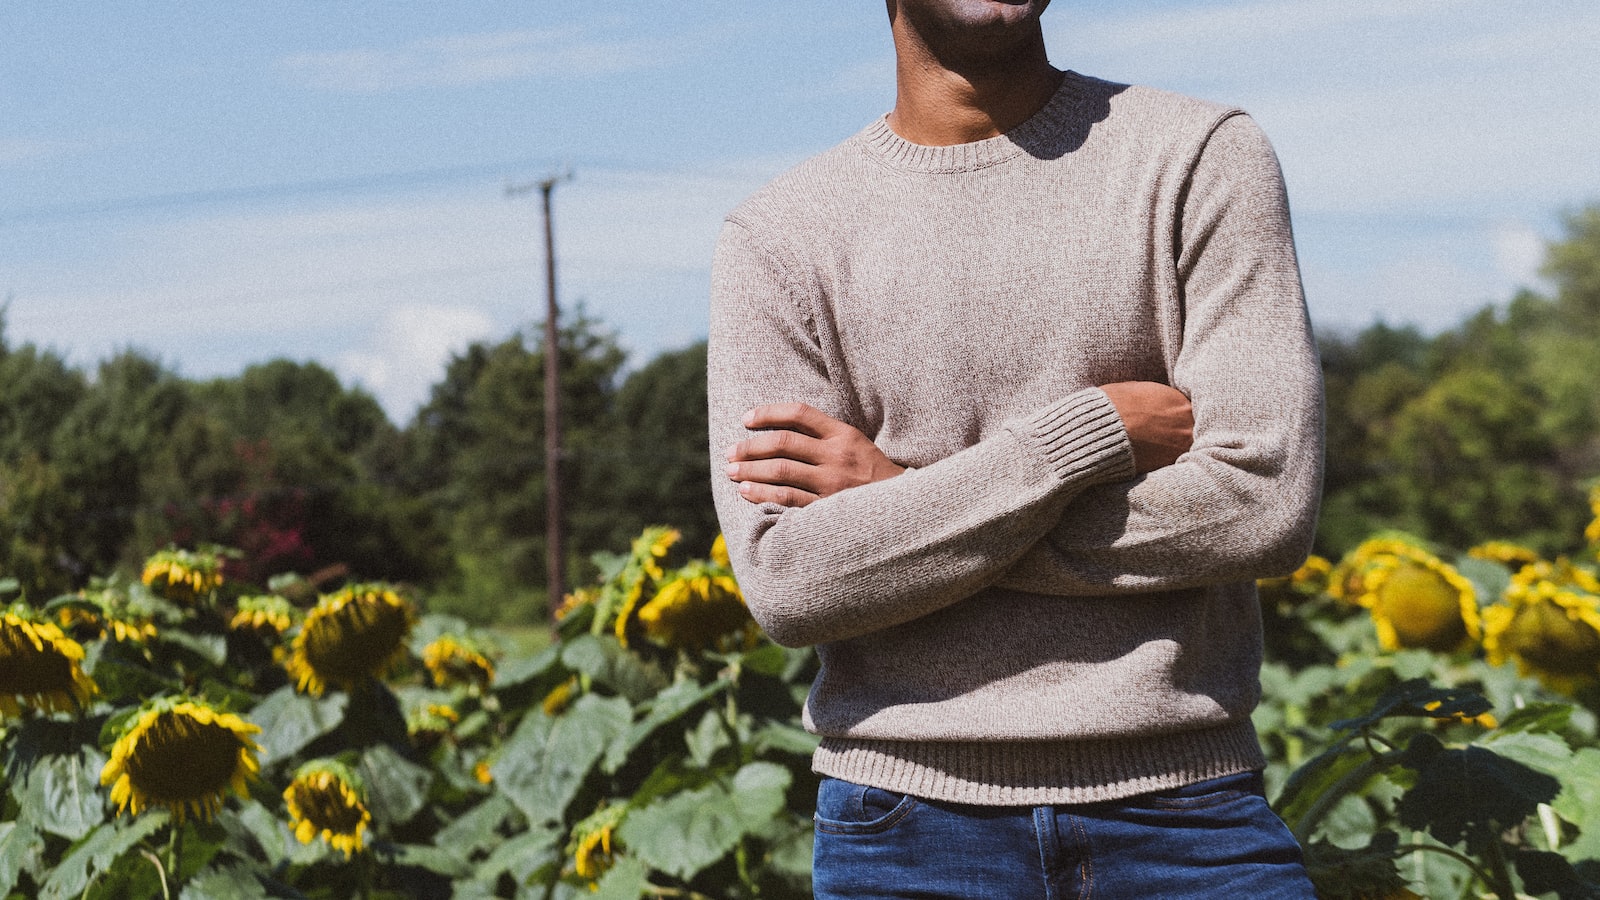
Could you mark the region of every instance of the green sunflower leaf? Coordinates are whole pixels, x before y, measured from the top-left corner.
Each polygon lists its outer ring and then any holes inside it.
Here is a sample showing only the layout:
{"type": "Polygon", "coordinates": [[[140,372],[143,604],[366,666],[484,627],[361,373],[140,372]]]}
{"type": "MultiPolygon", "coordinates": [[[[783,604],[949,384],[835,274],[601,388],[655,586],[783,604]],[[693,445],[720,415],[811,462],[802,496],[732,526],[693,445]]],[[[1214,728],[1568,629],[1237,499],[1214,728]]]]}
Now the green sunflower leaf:
{"type": "Polygon", "coordinates": [[[74,753],[54,754],[38,758],[27,771],[14,793],[25,817],[41,830],[75,841],[83,837],[106,819],[105,795],[100,791],[99,776],[108,759],[96,749],[84,747],[74,753]]]}
{"type": "Polygon", "coordinates": [[[609,745],[627,732],[632,723],[632,708],[626,700],[586,694],[561,716],[553,719],[537,711],[529,714],[508,740],[492,770],[495,784],[533,822],[558,822],[594,766],[609,745]]]}
{"type": "Polygon", "coordinates": [[[98,826],[68,851],[41,886],[40,900],[63,900],[80,897],[95,877],[108,871],[116,860],[168,823],[169,817],[165,810],[151,810],[130,821],[120,818],[98,826]]]}
{"type": "Polygon", "coordinates": [[[594,892],[588,896],[593,900],[638,900],[648,893],[648,868],[642,861],[629,857],[624,857],[617,860],[614,866],[601,877],[594,892]]]}
{"type": "Polygon", "coordinates": [[[731,685],[728,681],[719,679],[708,685],[701,685],[691,680],[679,681],[657,695],[651,703],[649,712],[625,734],[611,743],[602,764],[603,771],[613,774],[626,763],[628,754],[642,743],[659,727],[681,717],[704,701],[727,689],[731,685]]]}
{"type": "Polygon", "coordinates": [[[286,686],[269,695],[247,713],[247,718],[263,730],[254,737],[262,749],[260,761],[264,767],[286,760],[304,748],[312,741],[339,726],[343,720],[348,703],[348,696],[339,691],[320,698],[298,694],[292,686],[286,686]]]}
{"type": "Polygon", "coordinates": [[[15,886],[22,871],[35,862],[45,846],[44,838],[26,822],[0,822],[0,897],[6,897],[15,886]]]}
{"type": "Polygon", "coordinates": [[[784,809],[786,791],[793,777],[787,769],[772,763],[754,762],[739,769],[730,785],[714,783],[669,797],[631,813],[618,830],[618,838],[634,854],[654,868],[686,880],[728,854],[744,835],[760,828],[784,809]]]}
{"type": "Polygon", "coordinates": [[[1501,831],[1518,824],[1536,811],[1538,804],[1554,800],[1562,785],[1555,778],[1481,747],[1445,748],[1431,735],[1419,735],[1412,739],[1401,762],[1417,772],[1417,782],[1401,799],[1396,809],[1400,823],[1410,828],[1425,829],[1445,845],[1466,841],[1468,849],[1478,852],[1501,831]]]}
{"type": "Polygon", "coordinates": [[[1576,841],[1559,849],[1570,860],[1600,859],[1600,748],[1586,747],[1574,753],[1571,763],[1562,774],[1563,789],[1551,806],[1561,818],[1578,826],[1581,832],[1576,841]]]}
{"type": "Polygon", "coordinates": [[[393,827],[404,823],[412,818],[427,801],[429,788],[434,780],[432,772],[405,759],[388,746],[379,744],[370,748],[362,755],[358,771],[366,786],[367,794],[366,801],[375,825],[393,827]]]}

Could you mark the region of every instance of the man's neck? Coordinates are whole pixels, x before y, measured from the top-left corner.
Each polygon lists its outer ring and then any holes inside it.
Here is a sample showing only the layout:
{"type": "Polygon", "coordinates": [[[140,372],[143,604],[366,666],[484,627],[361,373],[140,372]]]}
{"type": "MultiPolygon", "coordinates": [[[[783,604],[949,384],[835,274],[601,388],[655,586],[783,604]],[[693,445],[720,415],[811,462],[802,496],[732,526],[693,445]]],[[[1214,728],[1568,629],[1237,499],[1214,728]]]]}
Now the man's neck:
{"type": "Polygon", "coordinates": [[[1060,85],[1062,74],[1049,63],[1041,41],[997,65],[962,66],[960,71],[942,63],[914,37],[897,34],[897,99],[888,119],[892,130],[910,142],[930,146],[962,144],[998,136],[1027,120],[1048,102],[1060,85]]]}

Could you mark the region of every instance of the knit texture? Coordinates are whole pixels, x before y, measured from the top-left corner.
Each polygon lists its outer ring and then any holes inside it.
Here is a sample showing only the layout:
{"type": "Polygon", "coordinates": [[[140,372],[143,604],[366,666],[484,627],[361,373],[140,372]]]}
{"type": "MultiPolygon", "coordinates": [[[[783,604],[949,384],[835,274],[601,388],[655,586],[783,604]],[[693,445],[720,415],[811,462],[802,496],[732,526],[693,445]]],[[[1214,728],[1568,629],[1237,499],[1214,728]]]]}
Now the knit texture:
{"type": "Polygon", "coordinates": [[[1116,798],[1255,768],[1264,763],[1248,716],[1259,699],[1260,621],[1254,579],[1291,571],[1309,550],[1321,477],[1321,381],[1302,296],[1281,175],[1269,143],[1240,110],[1067,73],[1056,95],[1030,120],[1003,136],[960,146],[924,147],[900,139],[884,119],[778,178],[729,214],[714,259],[709,367],[713,491],[734,567],[753,615],[776,641],[817,647],[822,665],[805,707],[805,726],[824,737],[813,766],[821,773],[929,798],[984,804],[1070,803],[1116,798]],[[803,401],[862,430],[908,473],[795,508],[745,502],[721,473],[726,448],[748,436],[740,417],[755,404],[803,401]],[[1100,385],[1133,380],[1170,383],[1192,399],[1195,442],[1176,464],[1136,477],[1126,431],[1100,385]]]}

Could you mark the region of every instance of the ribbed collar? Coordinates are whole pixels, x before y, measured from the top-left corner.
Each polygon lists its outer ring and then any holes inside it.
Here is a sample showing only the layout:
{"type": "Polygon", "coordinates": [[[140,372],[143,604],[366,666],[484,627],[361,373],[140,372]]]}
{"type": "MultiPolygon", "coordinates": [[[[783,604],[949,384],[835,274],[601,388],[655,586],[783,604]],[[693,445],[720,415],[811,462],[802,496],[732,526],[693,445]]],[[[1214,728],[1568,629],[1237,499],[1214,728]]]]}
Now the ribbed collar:
{"type": "Polygon", "coordinates": [[[955,173],[973,171],[1002,163],[1037,148],[1049,147],[1074,119],[1080,103],[1089,92],[1088,85],[1092,80],[1070,70],[1065,72],[1059,88],[1038,112],[1006,133],[979,141],[955,145],[935,146],[916,144],[901,137],[889,126],[886,113],[870,125],[857,136],[867,150],[894,168],[927,173],[955,173]]]}

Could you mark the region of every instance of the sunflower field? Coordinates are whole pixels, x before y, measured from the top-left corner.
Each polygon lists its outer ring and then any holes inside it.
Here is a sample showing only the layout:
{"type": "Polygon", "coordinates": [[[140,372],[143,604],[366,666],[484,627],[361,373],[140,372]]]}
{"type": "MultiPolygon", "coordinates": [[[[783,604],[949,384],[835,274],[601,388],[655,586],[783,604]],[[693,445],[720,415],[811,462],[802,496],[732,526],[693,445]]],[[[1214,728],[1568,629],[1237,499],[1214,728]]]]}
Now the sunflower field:
{"type": "MultiPolygon", "coordinates": [[[[597,582],[564,598],[555,640],[538,652],[505,653],[496,635],[434,613],[398,585],[353,581],[327,593],[292,575],[256,587],[228,579],[230,551],[169,549],[149,558],[139,579],[108,579],[54,600],[22,597],[16,583],[0,583],[0,859],[0,898],[784,898],[809,896],[814,739],[798,723],[815,656],[768,641],[749,616],[719,542],[694,558],[673,528],[650,527],[622,554],[601,554],[597,582]]],[[[1268,650],[1257,724],[1269,756],[1268,795],[1304,845],[1321,898],[1600,898],[1600,573],[1600,488],[1582,554],[1550,559],[1502,541],[1455,552],[1397,533],[1377,534],[1336,562],[1313,557],[1293,576],[1260,584],[1268,650]]]]}

